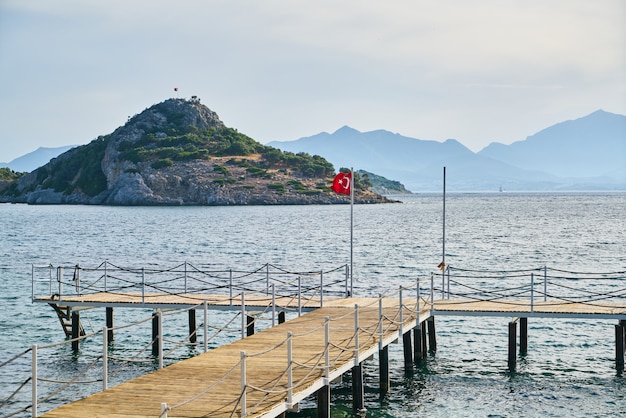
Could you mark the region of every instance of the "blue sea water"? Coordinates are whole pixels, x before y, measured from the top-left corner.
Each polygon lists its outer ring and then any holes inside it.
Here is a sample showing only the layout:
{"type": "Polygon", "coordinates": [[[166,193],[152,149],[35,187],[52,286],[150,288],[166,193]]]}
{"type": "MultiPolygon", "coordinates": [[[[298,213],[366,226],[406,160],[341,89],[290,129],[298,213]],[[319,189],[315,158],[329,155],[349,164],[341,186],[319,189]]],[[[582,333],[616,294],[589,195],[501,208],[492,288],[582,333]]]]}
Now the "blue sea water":
{"type": "MultiPolygon", "coordinates": [[[[268,262],[293,271],[328,269],[349,263],[350,213],[348,205],[320,206],[160,207],[36,206],[0,204],[0,364],[35,344],[44,345],[63,340],[63,333],[53,310],[45,304],[31,304],[31,265],[76,265],[94,267],[106,260],[121,266],[174,266],[184,261],[218,268],[255,269],[268,262]]],[[[507,318],[465,318],[443,317],[437,319],[438,351],[430,355],[425,366],[409,374],[404,373],[401,344],[391,346],[391,391],[382,399],[378,393],[378,361],[365,362],[367,417],[453,417],[460,416],[499,417],[616,416],[626,414],[625,378],[615,371],[614,320],[534,319],[529,323],[529,349],[513,374],[507,370],[507,318]]],[[[449,194],[446,203],[446,262],[453,266],[474,269],[513,270],[546,266],[585,273],[626,271],[626,193],[495,193],[491,194],[449,194]]],[[[358,205],[354,207],[354,291],[357,296],[376,296],[434,272],[442,257],[442,199],[439,194],[404,196],[400,204],[358,205]]],[[[50,378],[64,379],[93,362],[100,348],[99,340],[85,342],[77,355],[66,345],[47,349],[39,358],[41,373],[50,378]]],[[[131,357],[144,348],[151,334],[149,322],[117,333],[114,350],[118,357],[131,357]]],[[[30,354],[0,370],[0,403],[29,376],[30,354]]],[[[332,387],[333,416],[354,416],[351,407],[351,389],[348,378],[332,387]]],[[[84,384],[61,391],[39,407],[40,413],[99,389],[98,383],[84,384]]],[[[155,369],[155,361],[129,365],[111,377],[111,385],[155,369]]],[[[103,325],[104,310],[97,309],[81,314],[87,332],[98,331],[103,325]]],[[[186,316],[168,319],[169,337],[173,340],[185,335],[186,316]]],[[[0,417],[30,402],[30,384],[12,400],[14,409],[0,408],[0,417]]],[[[118,325],[146,318],[149,310],[124,311],[124,316],[116,319],[118,325]]],[[[200,347],[183,347],[168,362],[200,353],[200,347]]],[[[314,402],[304,402],[299,416],[315,416],[314,402]]],[[[228,321],[228,313],[212,313],[211,322],[228,321]]],[[[53,385],[41,383],[41,396],[51,393],[53,385]]],[[[221,339],[222,344],[239,337],[235,334],[221,339]]]]}

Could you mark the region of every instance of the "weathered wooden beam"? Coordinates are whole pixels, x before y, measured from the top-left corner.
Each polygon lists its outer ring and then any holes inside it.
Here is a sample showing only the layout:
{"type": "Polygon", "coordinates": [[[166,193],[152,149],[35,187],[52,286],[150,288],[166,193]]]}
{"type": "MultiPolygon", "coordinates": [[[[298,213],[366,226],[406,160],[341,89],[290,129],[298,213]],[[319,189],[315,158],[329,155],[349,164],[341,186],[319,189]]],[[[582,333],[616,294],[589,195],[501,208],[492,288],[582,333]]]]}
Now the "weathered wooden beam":
{"type": "Polygon", "coordinates": [[[381,350],[379,350],[379,378],[380,392],[382,396],[388,392],[390,387],[389,361],[388,346],[386,346],[381,350]]]}
{"type": "Polygon", "coordinates": [[[321,387],[317,392],[317,418],[331,418],[331,410],[330,397],[331,391],[330,384],[321,387]]]}
{"type": "Polygon", "coordinates": [[[435,323],[435,319],[434,317],[430,317],[427,321],[428,327],[428,332],[429,348],[431,352],[436,352],[437,350],[436,333],[435,323]]]}
{"type": "Polygon", "coordinates": [[[114,322],[113,307],[107,307],[106,310],[106,318],[107,336],[107,340],[110,344],[114,339],[114,330],[113,332],[114,322]]]}
{"type": "Polygon", "coordinates": [[[517,351],[517,321],[510,321],[508,328],[509,333],[508,340],[508,367],[510,371],[514,371],[516,367],[517,351]]]}
{"type": "Polygon", "coordinates": [[[525,355],[527,353],[528,349],[528,318],[524,317],[520,317],[520,343],[519,350],[521,355],[525,355]]]}
{"type": "Polygon", "coordinates": [[[364,410],[364,389],[363,382],[362,363],[360,363],[352,368],[352,380],[353,410],[358,412],[364,410]]]}
{"type": "Polygon", "coordinates": [[[189,311],[188,309],[189,335],[189,339],[190,343],[195,344],[197,341],[197,335],[196,314],[196,310],[194,309],[190,309],[189,311]]]}
{"type": "Polygon", "coordinates": [[[80,342],[78,339],[80,335],[80,315],[78,311],[72,311],[71,315],[72,319],[72,343],[71,343],[73,351],[79,351],[80,342]]]}

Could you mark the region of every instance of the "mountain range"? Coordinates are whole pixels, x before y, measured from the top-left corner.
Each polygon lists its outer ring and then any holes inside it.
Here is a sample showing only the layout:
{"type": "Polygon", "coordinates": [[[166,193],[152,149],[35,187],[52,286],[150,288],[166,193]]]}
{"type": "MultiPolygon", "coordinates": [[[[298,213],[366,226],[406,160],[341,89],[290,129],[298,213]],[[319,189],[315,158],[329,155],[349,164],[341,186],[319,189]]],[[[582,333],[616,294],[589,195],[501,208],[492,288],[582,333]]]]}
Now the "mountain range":
{"type": "MultiPolygon", "coordinates": [[[[537,191],[562,190],[626,190],[626,116],[599,110],[581,118],[558,123],[524,139],[508,145],[495,142],[475,153],[453,138],[442,142],[412,138],[385,130],[364,132],[345,126],[331,134],[326,132],[290,141],[272,141],[266,145],[294,153],[304,152],[324,157],[336,167],[353,167],[400,182],[408,189],[414,191],[440,191],[442,186],[442,167],[446,167],[448,189],[462,191],[529,190],[537,191]]],[[[30,172],[71,148],[67,147],[41,148],[7,163],[0,163],[0,167],[8,167],[15,171],[30,172]]]]}
{"type": "Polygon", "coordinates": [[[443,185],[442,168],[446,166],[446,186],[448,190],[469,191],[524,190],[542,191],[546,190],[626,190],[626,116],[599,110],[584,117],[556,124],[522,140],[508,145],[494,142],[476,154],[456,140],[450,138],[444,142],[417,139],[384,130],[361,132],[348,126],[344,126],[331,134],[325,132],[291,141],[273,141],[267,144],[284,151],[303,152],[324,157],[337,167],[353,167],[369,171],[400,182],[413,191],[439,191],[443,185]]]}

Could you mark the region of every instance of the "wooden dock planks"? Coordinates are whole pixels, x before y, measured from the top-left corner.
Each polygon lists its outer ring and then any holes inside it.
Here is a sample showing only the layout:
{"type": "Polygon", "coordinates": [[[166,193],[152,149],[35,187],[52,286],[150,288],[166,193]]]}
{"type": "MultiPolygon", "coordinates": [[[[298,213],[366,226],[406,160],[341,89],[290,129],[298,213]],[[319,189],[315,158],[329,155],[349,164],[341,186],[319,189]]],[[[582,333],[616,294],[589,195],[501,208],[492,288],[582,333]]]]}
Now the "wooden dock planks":
{"type": "MultiPolygon", "coordinates": [[[[107,417],[118,418],[159,417],[162,403],[174,408],[168,412],[168,417],[218,417],[239,416],[241,412],[241,352],[246,352],[246,409],[249,417],[276,416],[291,407],[287,402],[287,333],[292,332],[293,377],[292,401],[296,403],[311,395],[325,383],[325,317],[330,318],[330,380],[339,376],[355,366],[355,305],[359,305],[358,362],[378,351],[380,336],[379,300],[374,298],[346,298],[324,301],[324,306],[282,324],[192,358],[180,362],[51,411],[41,416],[50,418],[107,417]]],[[[492,301],[436,300],[432,308],[434,315],[557,316],[592,317],[626,319],[626,306],[622,304],[595,304],[551,302],[535,302],[532,307],[528,301],[492,301]]],[[[211,306],[236,307],[242,300],[226,296],[188,295],[143,295],[139,293],[122,295],[108,294],[65,297],[60,303],[78,306],[140,306],[144,307],[193,306],[206,299],[211,306]]],[[[383,346],[400,337],[399,314],[399,300],[386,298],[382,302],[384,318],[383,346]]],[[[411,331],[418,320],[415,299],[406,301],[402,312],[403,332],[411,331]]],[[[246,306],[268,307],[272,297],[246,298],[246,306]]],[[[432,307],[422,300],[419,315],[420,322],[430,317],[432,307]]],[[[276,303],[291,308],[297,307],[297,301],[291,298],[276,303]]],[[[307,305],[312,309],[320,301],[309,300],[307,305]]],[[[38,302],[51,302],[50,298],[39,298],[38,302]]]]}
{"type": "MultiPolygon", "coordinates": [[[[354,365],[355,349],[355,327],[354,304],[337,303],[306,314],[275,327],[143,376],[46,413],[43,417],[155,417],[160,415],[162,401],[171,407],[197,397],[191,401],[168,412],[168,417],[223,417],[240,415],[241,405],[237,406],[241,391],[240,352],[246,352],[247,410],[249,416],[262,416],[267,413],[273,416],[288,409],[287,398],[287,333],[292,332],[293,378],[293,399],[294,403],[314,393],[324,383],[325,371],[325,318],[330,317],[329,332],[332,345],[329,354],[333,377],[342,374],[354,365]],[[265,388],[268,393],[254,388],[265,388]]],[[[370,306],[359,308],[359,354],[362,360],[378,349],[379,333],[379,311],[377,299],[361,299],[370,306]]],[[[398,302],[386,301],[383,308],[385,317],[397,317],[398,302]]],[[[388,324],[384,335],[389,340],[397,338],[399,325],[388,324]]],[[[404,322],[408,332],[415,324],[415,316],[406,312],[404,322]]]]}

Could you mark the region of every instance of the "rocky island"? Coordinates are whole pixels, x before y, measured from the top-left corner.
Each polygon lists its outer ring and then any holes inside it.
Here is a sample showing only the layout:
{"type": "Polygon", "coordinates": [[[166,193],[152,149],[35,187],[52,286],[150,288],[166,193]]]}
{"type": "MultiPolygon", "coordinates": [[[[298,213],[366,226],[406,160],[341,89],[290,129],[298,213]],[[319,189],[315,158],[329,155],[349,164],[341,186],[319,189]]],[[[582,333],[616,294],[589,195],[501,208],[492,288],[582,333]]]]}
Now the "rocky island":
{"type": "MultiPolygon", "coordinates": [[[[333,165],[320,156],[282,151],[262,144],[232,128],[226,127],[215,112],[200,103],[197,97],[189,99],[170,99],[152,106],[129,119],[127,123],[108,135],[98,137],[88,144],[70,149],[34,171],[0,182],[0,202],[39,204],[162,205],[237,205],[322,204],[349,203],[349,196],[335,194],[330,188],[335,171],[333,165]]],[[[371,191],[368,177],[357,172],[354,181],[356,203],[383,203],[391,200],[371,191]]]]}

